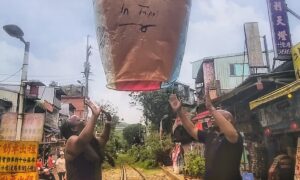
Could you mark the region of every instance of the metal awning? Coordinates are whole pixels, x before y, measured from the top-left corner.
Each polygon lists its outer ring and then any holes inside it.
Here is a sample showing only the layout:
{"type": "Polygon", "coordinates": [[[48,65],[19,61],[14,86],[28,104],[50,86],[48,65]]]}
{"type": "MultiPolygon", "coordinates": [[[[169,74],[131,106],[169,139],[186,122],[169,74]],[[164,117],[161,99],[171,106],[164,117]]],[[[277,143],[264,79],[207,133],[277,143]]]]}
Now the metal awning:
{"type": "Polygon", "coordinates": [[[297,80],[284,86],[263,96],[255,100],[254,100],[249,103],[250,109],[251,110],[257,107],[266,103],[274,100],[280,97],[287,95],[300,89],[300,80],[297,80]]]}

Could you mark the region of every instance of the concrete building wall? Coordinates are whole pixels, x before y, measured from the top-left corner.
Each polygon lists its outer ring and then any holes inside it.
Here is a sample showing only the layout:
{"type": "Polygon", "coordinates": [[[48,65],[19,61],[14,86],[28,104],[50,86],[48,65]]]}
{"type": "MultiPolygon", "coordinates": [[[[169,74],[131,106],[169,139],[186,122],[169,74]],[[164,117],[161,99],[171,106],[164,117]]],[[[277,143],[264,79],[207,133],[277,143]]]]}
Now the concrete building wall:
{"type": "MultiPolygon", "coordinates": [[[[198,72],[204,60],[214,60],[215,74],[215,76],[216,80],[220,80],[220,82],[221,90],[226,92],[231,90],[238,86],[239,85],[248,77],[249,71],[247,54],[241,53],[237,54],[233,54],[225,55],[220,56],[206,57],[202,59],[191,63],[192,65],[192,78],[196,80],[198,72]],[[231,75],[230,70],[230,64],[241,64],[246,64],[245,67],[245,73],[244,77],[240,75],[241,76],[237,76],[231,75]]],[[[269,53],[270,65],[272,68],[273,62],[274,54],[271,50],[269,53]]],[[[260,69],[256,72],[261,73],[267,73],[267,68],[262,68],[264,69],[260,69]]],[[[265,53],[263,53],[263,58],[264,64],[267,64],[266,61],[265,53]]],[[[276,62],[275,67],[277,67],[283,63],[281,62],[276,62]]]]}
{"type": "Polygon", "coordinates": [[[62,103],[61,106],[61,110],[58,112],[61,114],[68,116],[70,115],[69,108],[70,104],[69,106],[69,103],[62,103]]]}
{"type": "MultiPolygon", "coordinates": [[[[228,90],[232,89],[236,87],[243,82],[243,80],[247,78],[249,76],[238,76],[230,75],[230,64],[241,64],[245,61],[244,60],[243,56],[236,56],[232,57],[226,57],[219,59],[215,59],[214,63],[215,65],[215,76],[216,80],[220,80],[221,90],[228,90]]],[[[249,72],[249,68],[244,70],[248,72],[249,72]]]]}
{"type": "Polygon", "coordinates": [[[8,101],[12,102],[12,106],[10,110],[8,111],[11,112],[17,112],[17,106],[18,94],[17,92],[7,91],[9,90],[0,89],[0,99],[7,101],[8,101]]]}
{"type": "Polygon", "coordinates": [[[52,104],[54,104],[54,94],[55,92],[53,87],[48,87],[42,86],[44,87],[39,87],[39,93],[38,98],[42,99],[40,100],[45,100],[52,104]]]}
{"type": "Polygon", "coordinates": [[[76,109],[74,113],[76,115],[82,118],[84,118],[84,97],[62,97],[62,102],[65,103],[71,103],[76,109]]]}

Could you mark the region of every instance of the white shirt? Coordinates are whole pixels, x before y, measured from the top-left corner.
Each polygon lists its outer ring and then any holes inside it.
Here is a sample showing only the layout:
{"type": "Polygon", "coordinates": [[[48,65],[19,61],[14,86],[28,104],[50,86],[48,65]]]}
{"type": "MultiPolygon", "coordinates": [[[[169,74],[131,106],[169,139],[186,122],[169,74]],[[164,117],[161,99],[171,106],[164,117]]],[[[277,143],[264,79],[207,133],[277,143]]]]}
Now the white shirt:
{"type": "Polygon", "coordinates": [[[57,172],[66,172],[65,163],[65,159],[63,158],[58,158],[56,162],[56,166],[57,172]]]}

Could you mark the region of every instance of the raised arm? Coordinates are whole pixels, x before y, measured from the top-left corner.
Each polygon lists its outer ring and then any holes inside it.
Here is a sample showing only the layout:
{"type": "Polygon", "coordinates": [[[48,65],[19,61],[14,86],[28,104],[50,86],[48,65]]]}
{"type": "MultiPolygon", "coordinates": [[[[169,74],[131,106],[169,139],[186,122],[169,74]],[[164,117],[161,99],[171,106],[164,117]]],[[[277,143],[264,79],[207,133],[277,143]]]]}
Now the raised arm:
{"type": "Polygon", "coordinates": [[[176,95],[177,94],[171,94],[169,98],[169,103],[173,111],[177,113],[184,127],[187,131],[194,139],[198,140],[198,131],[195,127],[193,123],[187,118],[186,113],[181,107],[181,103],[178,99],[176,95]]]}
{"type": "Polygon", "coordinates": [[[89,100],[86,100],[86,103],[91,110],[92,111],[92,115],[89,121],[87,121],[86,125],[78,136],[71,136],[67,141],[66,145],[66,149],[67,155],[66,153],[66,158],[71,159],[75,158],[75,157],[81,153],[90,142],[92,139],[94,135],[94,129],[96,125],[96,121],[98,118],[98,117],[102,110],[101,109],[101,108],[96,105],[89,100]]]}
{"type": "Polygon", "coordinates": [[[238,134],[231,122],[234,119],[230,119],[231,113],[230,115],[229,111],[227,115],[225,111],[219,111],[213,106],[209,92],[209,87],[207,84],[205,97],[206,101],[206,107],[210,112],[214,118],[215,120],[216,125],[219,127],[221,132],[224,133],[225,136],[228,141],[232,143],[236,143],[238,140],[238,134]],[[226,116],[228,117],[225,117],[226,116]]]}
{"type": "Polygon", "coordinates": [[[110,114],[110,113],[103,111],[103,112],[105,115],[107,119],[107,121],[105,123],[104,129],[98,140],[99,140],[99,142],[101,146],[105,146],[105,145],[109,139],[109,137],[111,129],[112,118],[110,114]]]}

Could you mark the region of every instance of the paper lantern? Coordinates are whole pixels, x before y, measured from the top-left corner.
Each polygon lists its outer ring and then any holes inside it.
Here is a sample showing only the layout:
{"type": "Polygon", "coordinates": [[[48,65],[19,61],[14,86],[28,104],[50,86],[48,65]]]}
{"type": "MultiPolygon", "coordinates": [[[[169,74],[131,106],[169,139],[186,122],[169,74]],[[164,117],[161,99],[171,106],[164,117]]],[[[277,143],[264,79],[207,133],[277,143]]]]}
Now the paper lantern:
{"type": "Polygon", "coordinates": [[[270,128],[266,128],[264,131],[265,136],[271,136],[271,132],[272,133],[270,128]]]}
{"type": "Polygon", "coordinates": [[[97,38],[102,62],[107,82],[107,87],[115,90],[134,91],[156,90],[161,88],[170,86],[177,78],[179,74],[185,48],[188,23],[191,5],[191,0],[141,0],[137,1],[131,0],[93,0],[96,19],[97,38]]]}
{"type": "Polygon", "coordinates": [[[293,120],[290,124],[290,129],[295,130],[299,128],[298,124],[294,121],[293,120]]]}

